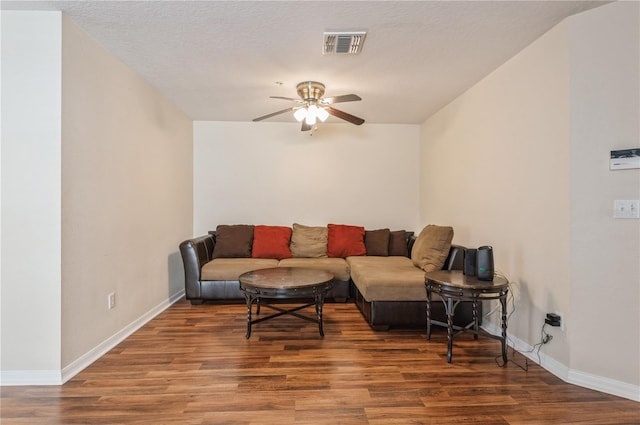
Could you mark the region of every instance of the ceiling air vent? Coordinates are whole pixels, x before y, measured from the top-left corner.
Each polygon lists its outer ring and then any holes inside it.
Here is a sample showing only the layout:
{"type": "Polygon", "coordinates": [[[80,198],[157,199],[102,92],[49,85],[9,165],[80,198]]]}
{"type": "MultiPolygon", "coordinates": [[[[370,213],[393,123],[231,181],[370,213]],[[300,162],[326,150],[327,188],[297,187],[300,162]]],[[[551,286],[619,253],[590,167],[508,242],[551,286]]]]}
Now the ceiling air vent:
{"type": "Polygon", "coordinates": [[[358,54],[361,52],[364,41],[366,35],[366,31],[358,31],[356,32],[324,32],[324,43],[323,54],[327,55],[330,54],[350,54],[348,55],[358,54]]]}

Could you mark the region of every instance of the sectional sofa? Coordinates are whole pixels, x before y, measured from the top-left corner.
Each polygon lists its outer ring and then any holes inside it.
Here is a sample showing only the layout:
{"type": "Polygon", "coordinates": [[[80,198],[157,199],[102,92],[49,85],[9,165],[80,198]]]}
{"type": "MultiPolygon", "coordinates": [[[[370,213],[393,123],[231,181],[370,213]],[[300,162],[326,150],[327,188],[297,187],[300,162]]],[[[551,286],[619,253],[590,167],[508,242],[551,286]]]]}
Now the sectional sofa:
{"type": "MultiPolygon", "coordinates": [[[[193,304],[200,304],[206,301],[225,303],[244,299],[237,279],[242,273],[261,268],[284,267],[303,267],[327,270],[335,276],[333,287],[327,295],[328,300],[342,302],[353,300],[371,327],[376,330],[385,330],[391,327],[425,327],[426,312],[425,270],[448,269],[462,269],[462,247],[451,244],[453,228],[431,225],[424,228],[417,237],[411,231],[382,229],[366,230],[361,226],[330,224],[326,226],[307,226],[295,223],[292,227],[252,225],[221,225],[208,234],[184,241],[179,246],[184,265],[186,298],[193,304]]],[[[471,321],[471,305],[460,305],[456,311],[456,324],[465,324],[471,321]]],[[[436,298],[432,303],[432,315],[437,320],[446,321],[442,302],[436,298]]]]}

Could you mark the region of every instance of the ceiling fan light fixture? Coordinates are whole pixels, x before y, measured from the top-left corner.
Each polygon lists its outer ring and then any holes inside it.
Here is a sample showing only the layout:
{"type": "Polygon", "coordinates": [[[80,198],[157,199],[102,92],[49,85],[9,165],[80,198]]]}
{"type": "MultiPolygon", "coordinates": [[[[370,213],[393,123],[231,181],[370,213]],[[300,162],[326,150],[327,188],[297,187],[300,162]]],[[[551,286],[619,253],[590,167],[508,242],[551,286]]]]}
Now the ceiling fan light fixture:
{"type": "Polygon", "coordinates": [[[329,116],[329,114],[325,108],[318,108],[317,115],[317,116],[323,123],[329,116]]]}
{"type": "Polygon", "coordinates": [[[305,121],[307,125],[315,125],[316,121],[318,117],[319,108],[314,104],[312,104],[308,106],[307,110],[307,114],[305,118],[305,121]]]}
{"type": "Polygon", "coordinates": [[[307,114],[305,118],[305,122],[306,124],[311,126],[316,124],[317,117],[316,113],[317,107],[314,105],[312,105],[308,107],[307,114]]]}
{"type": "Polygon", "coordinates": [[[312,126],[316,124],[316,116],[312,114],[308,114],[305,119],[305,123],[310,126],[312,126]]]}
{"type": "Polygon", "coordinates": [[[269,96],[273,98],[287,100],[295,102],[299,105],[287,108],[253,119],[254,122],[264,120],[288,112],[293,112],[294,118],[299,122],[303,121],[301,131],[305,131],[314,130],[318,119],[323,122],[331,115],[355,125],[362,125],[365,120],[333,107],[333,104],[345,102],[359,101],[362,100],[357,94],[348,94],[324,98],[325,87],[322,83],[314,81],[305,81],[297,84],[296,88],[300,99],[278,96],[269,96]]]}
{"type": "Polygon", "coordinates": [[[305,119],[308,113],[306,108],[303,107],[298,109],[294,112],[294,118],[299,122],[300,122],[305,119]]]}

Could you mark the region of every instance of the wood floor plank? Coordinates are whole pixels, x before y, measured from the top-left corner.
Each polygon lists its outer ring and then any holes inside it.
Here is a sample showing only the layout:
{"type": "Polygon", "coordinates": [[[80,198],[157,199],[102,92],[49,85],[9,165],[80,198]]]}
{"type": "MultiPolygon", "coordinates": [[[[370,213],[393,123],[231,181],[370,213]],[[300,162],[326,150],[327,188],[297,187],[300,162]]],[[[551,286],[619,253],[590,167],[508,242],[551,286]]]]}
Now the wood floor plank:
{"type": "Polygon", "coordinates": [[[188,425],[223,424],[265,425],[270,424],[439,424],[527,425],[554,424],[640,424],[640,403],[567,384],[531,362],[527,372],[510,362],[503,368],[495,364],[500,352],[500,342],[487,338],[473,339],[465,334],[455,341],[453,364],[446,363],[446,332],[437,329],[428,342],[422,329],[375,332],[367,325],[353,303],[327,304],[325,310],[324,338],[319,337],[317,325],[294,317],[284,316],[254,325],[250,340],[246,340],[246,305],[206,304],[194,307],[184,300],[166,310],[63,386],[1,387],[0,392],[0,421],[3,425],[20,424],[184,424],[188,425]]]}

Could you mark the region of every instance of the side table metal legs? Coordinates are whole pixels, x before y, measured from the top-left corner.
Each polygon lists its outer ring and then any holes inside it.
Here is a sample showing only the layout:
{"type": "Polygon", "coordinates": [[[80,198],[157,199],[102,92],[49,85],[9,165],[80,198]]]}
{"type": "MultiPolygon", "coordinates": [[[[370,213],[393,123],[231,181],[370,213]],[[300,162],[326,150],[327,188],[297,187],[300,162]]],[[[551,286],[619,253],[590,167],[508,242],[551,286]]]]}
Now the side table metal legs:
{"type": "Polygon", "coordinates": [[[453,331],[453,323],[454,307],[452,298],[446,298],[445,306],[447,319],[447,362],[451,364],[452,358],[453,331]]]}
{"type": "Polygon", "coordinates": [[[427,295],[426,314],[426,318],[427,340],[430,340],[431,336],[431,298],[432,292],[430,287],[427,287],[427,291],[426,289],[427,295]]]}
{"type": "Polygon", "coordinates": [[[497,296],[481,298],[476,294],[469,295],[460,293],[446,293],[442,291],[438,291],[444,305],[446,317],[446,322],[436,321],[432,319],[432,308],[431,304],[433,288],[427,284],[426,325],[426,336],[427,340],[431,340],[431,331],[432,323],[441,326],[446,326],[447,330],[447,362],[451,364],[452,360],[453,341],[458,334],[465,332],[470,332],[474,334],[474,339],[477,340],[481,331],[479,325],[480,318],[478,305],[483,299],[488,300],[499,300],[501,308],[501,336],[486,334],[488,336],[501,341],[501,353],[504,365],[506,365],[507,359],[507,290],[501,291],[497,296]],[[455,311],[458,305],[464,301],[472,303],[473,321],[465,326],[458,326],[454,324],[455,311]]]}
{"type": "Polygon", "coordinates": [[[259,314],[260,306],[259,302],[259,298],[254,297],[247,293],[245,293],[245,295],[247,306],[247,322],[246,339],[249,339],[251,334],[252,318],[252,305],[254,300],[257,299],[258,301],[257,310],[257,314],[259,314]]]}
{"type": "Polygon", "coordinates": [[[453,270],[449,271],[440,270],[425,273],[425,284],[427,299],[426,311],[427,317],[427,340],[431,337],[431,325],[447,326],[447,362],[452,363],[452,356],[453,340],[461,333],[469,332],[474,334],[474,340],[477,340],[480,333],[487,336],[501,341],[501,353],[504,366],[507,362],[507,296],[509,289],[509,282],[504,276],[497,276],[490,282],[478,280],[475,276],[464,275],[462,271],[453,270]],[[483,331],[479,326],[481,318],[479,308],[480,301],[498,300],[501,307],[501,335],[493,335],[483,331]],[[472,311],[472,321],[465,325],[454,325],[455,310],[460,303],[471,303],[472,311]],[[439,295],[444,305],[446,317],[446,322],[435,320],[431,318],[432,310],[431,304],[433,292],[439,295]]]}
{"type": "Polygon", "coordinates": [[[472,314],[473,322],[474,336],[474,340],[478,339],[479,324],[478,309],[478,300],[474,300],[472,303],[472,314]]]}
{"type": "Polygon", "coordinates": [[[502,351],[503,365],[506,365],[507,361],[507,351],[506,347],[507,335],[507,295],[506,293],[500,297],[500,301],[502,314],[501,321],[502,333],[501,337],[502,351]]]}
{"type": "Polygon", "coordinates": [[[321,337],[324,337],[323,324],[322,314],[323,312],[324,294],[319,294],[315,296],[316,310],[317,318],[319,329],[319,333],[321,337]]]}

